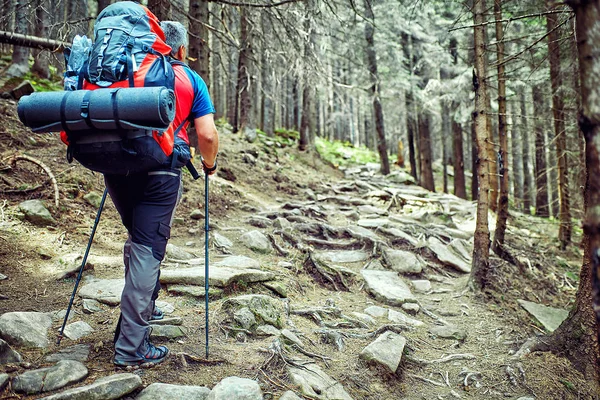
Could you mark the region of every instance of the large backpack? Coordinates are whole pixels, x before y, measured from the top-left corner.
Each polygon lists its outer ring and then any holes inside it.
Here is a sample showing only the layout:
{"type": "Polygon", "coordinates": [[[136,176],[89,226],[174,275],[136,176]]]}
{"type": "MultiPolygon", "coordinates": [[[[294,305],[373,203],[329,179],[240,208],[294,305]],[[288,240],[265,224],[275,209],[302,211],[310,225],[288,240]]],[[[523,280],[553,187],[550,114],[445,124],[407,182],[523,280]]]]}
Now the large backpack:
{"type": "MultiPolygon", "coordinates": [[[[135,87],[154,87],[161,86],[174,90],[175,75],[172,66],[175,62],[169,56],[171,49],[165,42],[164,34],[156,17],[146,7],[131,1],[119,1],[105,8],[98,16],[95,22],[93,43],[86,61],[78,72],[78,89],[93,90],[100,88],[114,88],[116,93],[118,88],[135,87]]],[[[61,138],[68,144],[67,157],[70,162],[74,158],[91,170],[109,174],[128,174],[142,172],[166,166],[180,167],[189,161],[178,150],[177,135],[183,124],[178,127],[171,125],[163,132],[146,130],[127,130],[103,131],[95,130],[72,132],[61,132],[61,138]]]]}

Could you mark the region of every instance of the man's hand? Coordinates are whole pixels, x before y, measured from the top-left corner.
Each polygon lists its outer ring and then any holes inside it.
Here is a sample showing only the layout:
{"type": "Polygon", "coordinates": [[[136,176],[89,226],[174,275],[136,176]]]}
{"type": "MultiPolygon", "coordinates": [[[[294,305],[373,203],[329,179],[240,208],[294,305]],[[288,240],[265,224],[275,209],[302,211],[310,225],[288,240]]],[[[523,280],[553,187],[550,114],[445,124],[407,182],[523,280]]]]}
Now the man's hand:
{"type": "Polygon", "coordinates": [[[204,172],[209,175],[213,175],[216,171],[217,167],[217,162],[216,158],[213,165],[211,165],[207,164],[203,159],[201,161],[204,172]]]}

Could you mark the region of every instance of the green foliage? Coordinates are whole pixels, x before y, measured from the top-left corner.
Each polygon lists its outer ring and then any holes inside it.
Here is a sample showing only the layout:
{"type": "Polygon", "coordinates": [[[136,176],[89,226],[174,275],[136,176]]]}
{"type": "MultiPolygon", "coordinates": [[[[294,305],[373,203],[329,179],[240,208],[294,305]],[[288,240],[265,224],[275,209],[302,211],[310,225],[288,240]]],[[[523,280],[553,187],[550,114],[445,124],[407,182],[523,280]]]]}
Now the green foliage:
{"type": "Polygon", "coordinates": [[[334,141],[332,142],[322,138],[316,138],[315,145],[317,151],[321,157],[335,166],[345,166],[354,164],[379,163],[379,156],[365,146],[355,147],[349,142],[334,141]]]}
{"type": "Polygon", "coordinates": [[[258,129],[256,130],[258,136],[262,143],[268,146],[274,146],[280,148],[290,147],[296,144],[299,138],[299,132],[292,130],[288,130],[283,128],[279,128],[275,130],[275,135],[272,137],[268,137],[266,133],[258,129]]]}
{"type": "Polygon", "coordinates": [[[300,136],[299,132],[291,129],[277,128],[279,129],[275,129],[275,136],[288,139],[299,140],[300,136]]]}

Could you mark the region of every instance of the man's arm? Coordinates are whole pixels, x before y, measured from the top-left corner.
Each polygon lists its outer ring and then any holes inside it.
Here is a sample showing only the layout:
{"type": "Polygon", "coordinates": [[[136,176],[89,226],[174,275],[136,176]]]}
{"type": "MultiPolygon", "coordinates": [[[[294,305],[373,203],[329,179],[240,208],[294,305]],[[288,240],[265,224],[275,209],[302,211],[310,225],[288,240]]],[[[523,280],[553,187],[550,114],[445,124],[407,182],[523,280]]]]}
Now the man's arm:
{"type": "MultiPolygon", "coordinates": [[[[219,142],[218,133],[214,122],[214,118],[213,114],[207,114],[194,120],[194,124],[198,138],[198,145],[200,154],[206,167],[210,169],[215,165],[219,147],[219,142]]],[[[208,175],[212,175],[215,171],[211,171],[208,175]]]]}

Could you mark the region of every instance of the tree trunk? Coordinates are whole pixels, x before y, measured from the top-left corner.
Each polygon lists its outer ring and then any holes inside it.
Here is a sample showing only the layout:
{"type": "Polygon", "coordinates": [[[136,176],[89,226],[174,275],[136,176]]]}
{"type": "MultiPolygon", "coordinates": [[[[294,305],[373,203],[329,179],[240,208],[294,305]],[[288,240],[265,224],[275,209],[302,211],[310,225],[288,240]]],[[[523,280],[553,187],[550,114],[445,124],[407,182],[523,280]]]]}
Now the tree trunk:
{"type": "Polygon", "coordinates": [[[384,125],[383,112],[379,96],[379,80],[377,68],[377,63],[374,39],[374,14],[371,5],[371,0],[364,0],[365,8],[365,16],[367,20],[365,27],[365,36],[367,44],[366,52],[367,54],[367,61],[371,82],[371,86],[370,90],[372,95],[375,118],[375,124],[377,135],[377,147],[381,162],[381,173],[385,175],[390,174],[390,166],[388,156],[384,125]]]}
{"type": "MultiPolygon", "coordinates": [[[[562,83],[560,61],[560,37],[556,28],[557,24],[557,19],[556,14],[547,14],[547,24],[549,55],[551,84],[552,86],[552,96],[557,163],[559,202],[560,206],[559,215],[559,240],[563,249],[567,247],[571,240],[570,193],[568,179],[568,166],[566,154],[566,140],[564,103],[561,92],[562,88],[562,83]]],[[[550,6],[549,0],[546,5],[550,6]]]]}
{"type": "MultiPolygon", "coordinates": [[[[228,45],[227,53],[228,55],[228,78],[226,90],[227,92],[227,119],[232,126],[232,127],[237,129],[237,105],[239,98],[237,91],[239,49],[231,45],[228,45]]],[[[232,35],[238,35],[239,27],[239,16],[237,8],[233,7],[227,8],[227,22],[232,35]]]]}
{"type": "Polygon", "coordinates": [[[156,16],[160,21],[172,20],[171,1],[167,0],[148,0],[148,7],[156,16]]]}
{"type": "Polygon", "coordinates": [[[419,117],[419,148],[420,176],[419,185],[428,190],[435,192],[435,185],[433,176],[432,161],[431,136],[430,127],[430,117],[428,112],[422,111],[419,117]]]}
{"type": "MultiPolygon", "coordinates": [[[[28,58],[30,53],[30,48],[18,45],[13,46],[12,63],[5,73],[9,77],[19,77],[25,75],[29,70],[28,58]]],[[[16,13],[14,30],[15,34],[28,35],[28,1],[24,0],[16,0],[15,13],[16,13]]]]}
{"type": "MultiPolygon", "coordinates": [[[[48,0],[36,0],[35,16],[36,20],[35,27],[35,36],[42,38],[49,38],[49,4],[48,0]]],[[[47,79],[50,77],[49,62],[49,55],[47,52],[39,50],[33,50],[34,63],[32,67],[32,71],[42,78],[47,79]]]]}
{"type": "Polygon", "coordinates": [[[239,116],[239,122],[234,125],[234,132],[238,132],[245,127],[253,128],[253,121],[251,121],[252,109],[252,99],[250,89],[252,76],[251,65],[253,58],[253,47],[252,38],[254,29],[251,24],[251,9],[242,6],[240,20],[240,42],[241,48],[239,53],[238,68],[238,75],[237,92],[239,95],[239,112],[235,114],[239,116]]]}
{"type": "MultiPolygon", "coordinates": [[[[538,120],[535,121],[535,166],[534,166],[536,185],[536,194],[535,199],[536,215],[542,217],[549,217],[548,186],[547,177],[546,156],[545,158],[546,144],[543,124],[538,120]]],[[[534,114],[539,117],[543,117],[545,115],[544,99],[541,85],[537,84],[532,87],[534,114]]]]}
{"type": "MultiPolygon", "coordinates": [[[[492,117],[489,110],[491,110],[491,96],[486,95],[486,102],[487,134],[488,167],[489,173],[488,179],[489,183],[489,201],[488,205],[491,210],[495,212],[498,210],[498,202],[500,194],[500,187],[498,159],[498,152],[496,149],[496,139],[495,141],[492,117]]],[[[491,53],[487,51],[487,42],[486,44],[487,33],[486,24],[483,25],[484,51],[484,61],[486,70],[487,70],[488,58],[491,53]]],[[[486,0],[481,0],[484,13],[483,19],[485,20],[485,11],[487,11],[486,0]]],[[[488,81],[485,83],[487,91],[488,81]]]]}
{"type": "Polygon", "coordinates": [[[488,148],[486,141],[488,137],[487,120],[487,97],[485,59],[485,39],[483,25],[485,21],[484,14],[485,10],[483,0],[475,0],[473,10],[474,18],[474,26],[475,61],[473,81],[475,94],[475,109],[474,113],[475,133],[477,148],[477,155],[476,160],[479,189],[477,199],[477,213],[473,255],[472,269],[468,286],[475,290],[485,290],[489,277],[489,250],[490,242],[488,222],[489,181],[488,148]]]}
{"type": "Polygon", "coordinates": [[[462,128],[461,124],[452,119],[453,145],[453,158],[454,180],[454,193],[458,198],[467,199],[466,192],[466,186],[464,169],[463,140],[462,128]]]}
{"type": "Polygon", "coordinates": [[[520,88],[520,98],[521,128],[521,132],[523,132],[522,139],[522,149],[523,177],[524,181],[523,192],[523,210],[525,214],[531,214],[531,207],[532,193],[535,189],[530,171],[530,136],[527,134],[529,131],[527,119],[527,112],[525,90],[526,90],[525,86],[520,88]]]}
{"type": "MultiPolygon", "coordinates": [[[[408,143],[410,170],[411,174],[416,181],[418,179],[415,144],[415,135],[417,132],[417,124],[418,114],[416,110],[416,100],[414,95],[412,82],[405,96],[406,112],[407,139],[408,143]]],[[[401,35],[404,60],[404,65],[409,70],[411,83],[413,80],[414,69],[413,60],[413,55],[412,36],[406,32],[401,35]]]]}
{"type": "Polygon", "coordinates": [[[478,197],[479,187],[479,181],[477,172],[478,164],[478,155],[477,138],[476,125],[475,120],[477,115],[473,111],[471,122],[471,167],[472,176],[471,189],[471,199],[475,201],[478,197]]]}
{"type": "Polygon", "coordinates": [[[449,157],[450,159],[448,147],[446,144],[446,138],[451,137],[450,108],[445,100],[442,105],[442,133],[441,131],[442,138],[441,143],[442,147],[443,185],[443,192],[448,194],[448,168],[447,168],[449,157]]]}
{"type": "Polygon", "coordinates": [[[105,8],[112,3],[112,0],[98,0],[98,14],[105,8]]]}
{"type": "MultiPolygon", "coordinates": [[[[189,20],[189,32],[194,34],[189,34],[189,52],[190,60],[189,65],[194,70],[204,79],[210,89],[210,67],[209,48],[208,44],[209,38],[209,32],[207,28],[209,21],[209,3],[205,0],[199,1],[189,0],[189,7],[190,17],[189,20]]],[[[178,49],[172,49],[176,51],[178,49]]]]}
{"type": "Polygon", "coordinates": [[[517,115],[518,111],[517,106],[512,102],[511,106],[512,122],[511,120],[512,134],[512,150],[513,174],[513,188],[515,207],[521,211],[523,203],[523,192],[524,194],[523,185],[523,164],[522,145],[523,141],[522,136],[526,135],[518,122],[519,119],[517,115]]]}
{"type": "MultiPolygon", "coordinates": [[[[263,49],[261,54],[262,68],[261,72],[262,76],[263,101],[262,104],[263,108],[262,123],[262,130],[270,137],[274,137],[274,110],[273,93],[274,89],[273,80],[274,80],[273,73],[273,60],[270,52],[263,49]]],[[[261,22],[264,38],[270,38],[272,34],[272,25],[268,18],[268,13],[261,13],[261,22]]]]}
{"type": "Polygon", "coordinates": [[[506,101],[506,87],[504,59],[504,36],[502,18],[502,8],[501,0],[495,0],[494,5],[495,25],[496,29],[498,76],[498,134],[500,147],[498,155],[498,170],[500,177],[500,190],[498,202],[498,211],[492,248],[495,253],[502,257],[505,252],[503,247],[504,243],[508,217],[509,195],[509,177],[508,146],[506,116],[507,112],[506,101]]]}

